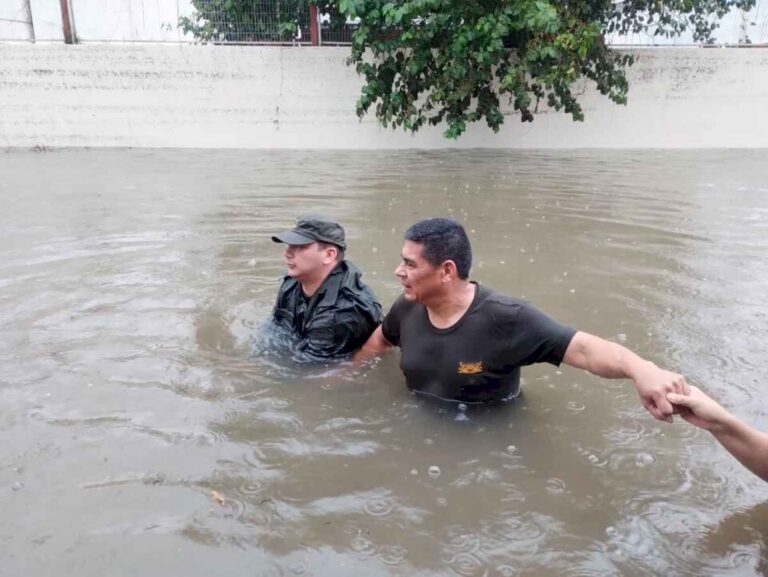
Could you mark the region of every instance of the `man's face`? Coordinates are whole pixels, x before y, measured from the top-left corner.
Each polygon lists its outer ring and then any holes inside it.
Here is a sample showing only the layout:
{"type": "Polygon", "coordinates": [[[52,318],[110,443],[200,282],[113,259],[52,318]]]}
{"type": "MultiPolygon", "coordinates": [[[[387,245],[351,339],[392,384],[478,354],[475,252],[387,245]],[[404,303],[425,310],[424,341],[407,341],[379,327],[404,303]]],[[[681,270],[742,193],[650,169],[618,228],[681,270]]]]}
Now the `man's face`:
{"type": "Polygon", "coordinates": [[[402,251],[402,261],[395,271],[395,275],[399,278],[403,287],[403,296],[410,301],[424,302],[439,292],[442,286],[441,277],[441,268],[430,263],[422,257],[423,244],[405,240],[402,251]]]}
{"type": "Polygon", "coordinates": [[[295,279],[300,282],[304,280],[309,280],[321,273],[326,259],[328,251],[320,246],[316,241],[306,245],[286,245],[284,253],[285,262],[288,276],[295,279]]]}

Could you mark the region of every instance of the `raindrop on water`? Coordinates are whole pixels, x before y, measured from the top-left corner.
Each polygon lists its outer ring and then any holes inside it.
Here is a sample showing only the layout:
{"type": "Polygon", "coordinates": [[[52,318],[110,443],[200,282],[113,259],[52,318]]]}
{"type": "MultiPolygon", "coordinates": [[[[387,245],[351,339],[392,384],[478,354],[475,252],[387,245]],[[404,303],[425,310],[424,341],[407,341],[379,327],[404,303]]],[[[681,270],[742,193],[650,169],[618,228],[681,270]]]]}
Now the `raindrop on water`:
{"type": "Polygon", "coordinates": [[[639,453],[636,458],[636,465],[639,467],[644,467],[649,465],[654,462],[654,457],[647,453],[639,453]]]}
{"type": "Polygon", "coordinates": [[[550,494],[555,495],[559,495],[564,493],[566,489],[566,485],[564,481],[558,478],[551,478],[546,481],[545,485],[546,489],[550,494]]]}

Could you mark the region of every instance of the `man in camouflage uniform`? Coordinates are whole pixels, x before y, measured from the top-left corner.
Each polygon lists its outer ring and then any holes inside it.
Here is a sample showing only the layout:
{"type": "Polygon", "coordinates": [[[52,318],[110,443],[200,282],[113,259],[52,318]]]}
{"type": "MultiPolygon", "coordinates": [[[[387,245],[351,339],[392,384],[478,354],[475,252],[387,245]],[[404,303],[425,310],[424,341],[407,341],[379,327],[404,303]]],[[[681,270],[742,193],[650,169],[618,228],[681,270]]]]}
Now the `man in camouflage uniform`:
{"type": "Polygon", "coordinates": [[[298,339],[298,350],[312,358],[321,359],[344,357],[361,347],[381,321],[381,306],[374,294],[361,280],[362,273],[354,264],[344,259],[346,246],[344,229],[336,222],[321,215],[309,215],[298,219],[295,228],[271,237],[274,242],[286,244],[284,255],[287,272],[279,291],[273,313],[274,321],[280,326],[292,331],[298,339]]]}

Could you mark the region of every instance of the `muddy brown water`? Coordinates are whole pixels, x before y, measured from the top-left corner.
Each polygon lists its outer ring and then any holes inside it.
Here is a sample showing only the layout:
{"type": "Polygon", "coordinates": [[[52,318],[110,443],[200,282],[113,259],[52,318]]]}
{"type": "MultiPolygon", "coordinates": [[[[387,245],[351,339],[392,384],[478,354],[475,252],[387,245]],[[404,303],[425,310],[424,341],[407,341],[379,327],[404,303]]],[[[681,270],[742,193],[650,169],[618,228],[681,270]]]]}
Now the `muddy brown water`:
{"type": "Polygon", "coordinates": [[[472,278],[509,294],[523,296],[563,322],[622,343],[658,364],[682,372],[746,420],[765,430],[768,377],[768,151],[310,152],[84,150],[0,153],[0,552],[1,576],[74,575],[560,576],[761,575],[768,570],[768,486],[744,471],[710,436],[683,423],[657,423],[642,409],[629,382],[600,380],[577,370],[542,365],[524,369],[524,399],[500,408],[462,410],[420,401],[406,391],[395,352],[361,373],[299,364],[275,352],[264,328],[282,270],[281,250],[268,237],[308,210],[330,213],[347,225],[351,257],[387,308],[400,292],[394,274],[404,229],[418,218],[449,214],[466,224],[475,250],[472,278]]]}

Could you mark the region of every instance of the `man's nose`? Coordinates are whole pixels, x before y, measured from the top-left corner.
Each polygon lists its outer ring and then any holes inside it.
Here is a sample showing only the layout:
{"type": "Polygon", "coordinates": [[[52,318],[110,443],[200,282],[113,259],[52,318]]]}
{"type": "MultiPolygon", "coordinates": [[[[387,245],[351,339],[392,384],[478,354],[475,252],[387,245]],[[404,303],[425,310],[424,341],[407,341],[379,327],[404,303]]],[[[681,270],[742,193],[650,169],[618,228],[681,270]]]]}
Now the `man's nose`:
{"type": "Polygon", "coordinates": [[[285,257],[289,257],[293,255],[294,249],[291,245],[286,245],[284,252],[284,255],[285,257]]]}
{"type": "Polygon", "coordinates": [[[397,277],[403,277],[404,275],[404,268],[402,263],[400,263],[395,270],[394,273],[397,277]]]}

